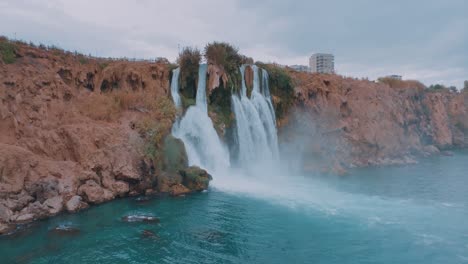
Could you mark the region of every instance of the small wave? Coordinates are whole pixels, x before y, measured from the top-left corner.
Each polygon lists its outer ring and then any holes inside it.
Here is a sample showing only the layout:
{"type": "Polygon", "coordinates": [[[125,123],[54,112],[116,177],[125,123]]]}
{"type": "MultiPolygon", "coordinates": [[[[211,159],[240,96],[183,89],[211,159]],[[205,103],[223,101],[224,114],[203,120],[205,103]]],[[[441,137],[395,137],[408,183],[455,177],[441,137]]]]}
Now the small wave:
{"type": "Polygon", "coordinates": [[[419,237],[418,244],[423,244],[428,246],[436,244],[439,244],[444,242],[444,239],[438,236],[431,234],[419,234],[418,237],[419,237]]]}

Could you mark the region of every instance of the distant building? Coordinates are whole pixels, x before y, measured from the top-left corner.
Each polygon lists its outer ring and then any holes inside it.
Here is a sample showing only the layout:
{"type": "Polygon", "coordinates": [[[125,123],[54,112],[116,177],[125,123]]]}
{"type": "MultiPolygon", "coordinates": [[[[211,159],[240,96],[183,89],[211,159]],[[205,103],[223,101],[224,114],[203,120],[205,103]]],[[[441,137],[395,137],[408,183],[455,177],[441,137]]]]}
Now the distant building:
{"type": "Polygon", "coordinates": [[[330,54],[320,53],[316,53],[311,56],[309,62],[310,67],[310,71],[313,73],[333,73],[335,72],[334,67],[334,55],[330,54]]]}
{"type": "Polygon", "coordinates": [[[386,78],[398,80],[402,80],[402,76],[400,75],[389,75],[387,76],[384,77],[386,78]]]}
{"type": "Polygon", "coordinates": [[[291,69],[301,72],[309,72],[310,70],[310,68],[308,66],[304,65],[292,65],[288,67],[292,68],[291,69]]]}

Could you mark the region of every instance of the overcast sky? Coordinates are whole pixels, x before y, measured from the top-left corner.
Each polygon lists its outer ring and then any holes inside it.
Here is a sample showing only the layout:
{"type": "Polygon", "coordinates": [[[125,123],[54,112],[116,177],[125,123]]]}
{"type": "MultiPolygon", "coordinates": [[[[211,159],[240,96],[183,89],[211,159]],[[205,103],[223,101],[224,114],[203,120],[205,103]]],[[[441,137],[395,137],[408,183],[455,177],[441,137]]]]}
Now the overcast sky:
{"type": "Polygon", "coordinates": [[[261,61],[285,64],[308,64],[308,57],[315,52],[329,52],[335,54],[336,72],[347,76],[376,78],[384,75],[399,74],[408,79],[419,79],[426,84],[440,83],[462,87],[463,81],[468,79],[468,0],[381,0],[325,1],[299,0],[295,1],[255,0],[142,0],[138,1],[114,0],[0,0],[0,34],[38,43],[54,44],[66,49],[99,56],[121,56],[145,58],[166,57],[173,62],[177,56],[179,46],[195,46],[202,49],[206,43],[213,41],[227,41],[238,47],[242,53],[261,61]]]}

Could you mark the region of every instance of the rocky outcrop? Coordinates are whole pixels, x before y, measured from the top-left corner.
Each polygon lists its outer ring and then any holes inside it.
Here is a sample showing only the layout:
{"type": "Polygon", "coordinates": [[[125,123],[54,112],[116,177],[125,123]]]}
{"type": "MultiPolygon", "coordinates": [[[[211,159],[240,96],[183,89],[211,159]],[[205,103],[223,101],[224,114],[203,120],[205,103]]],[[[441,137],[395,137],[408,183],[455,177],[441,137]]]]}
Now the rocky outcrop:
{"type": "Polygon", "coordinates": [[[211,91],[217,88],[223,83],[223,87],[227,87],[228,77],[225,71],[219,66],[211,63],[208,66],[207,72],[208,76],[208,82],[207,80],[208,86],[208,92],[211,93],[211,91]]]}
{"type": "Polygon", "coordinates": [[[281,139],[293,146],[296,139],[301,139],[302,146],[296,146],[303,151],[305,167],[330,171],[357,166],[403,164],[415,162],[416,157],[437,153],[439,149],[468,146],[464,140],[467,134],[466,125],[468,121],[468,107],[466,103],[466,94],[446,91],[430,91],[417,82],[403,82],[404,86],[398,87],[391,87],[387,84],[341,77],[336,75],[326,75],[291,72],[295,88],[295,106],[289,115],[278,122],[283,125],[281,129],[281,139]]]}
{"type": "Polygon", "coordinates": [[[183,184],[179,171],[188,166],[184,147],[175,139],[168,140],[165,150],[159,140],[165,133],[169,133],[174,116],[168,92],[169,84],[168,64],[160,63],[119,61],[91,58],[57,50],[45,50],[14,42],[16,58],[13,64],[0,63],[0,234],[9,230],[12,224],[48,217],[64,211],[73,212],[119,197],[142,194],[170,193],[172,189],[165,189],[165,185],[183,184]],[[164,159],[164,151],[172,156],[164,159]],[[157,184],[161,182],[170,182],[170,184],[157,184]]]}
{"type": "Polygon", "coordinates": [[[182,177],[182,182],[184,186],[188,187],[188,189],[196,191],[202,191],[207,189],[209,183],[212,179],[212,177],[207,171],[195,166],[192,166],[188,168],[180,171],[180,173],[182,177]]]}

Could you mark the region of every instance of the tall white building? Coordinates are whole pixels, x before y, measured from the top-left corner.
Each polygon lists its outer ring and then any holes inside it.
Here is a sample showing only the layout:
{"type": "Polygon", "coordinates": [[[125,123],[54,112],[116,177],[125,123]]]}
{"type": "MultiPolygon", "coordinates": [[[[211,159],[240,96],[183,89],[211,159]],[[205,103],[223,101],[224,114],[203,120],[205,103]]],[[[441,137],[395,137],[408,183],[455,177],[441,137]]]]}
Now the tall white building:
{"type": "Polygon", "coordinates": [[[332,54],[318,53],[311,55],[309,63],[310,67],[310,71],[313,73],[334,73],[334,55],[332,54]]]}

